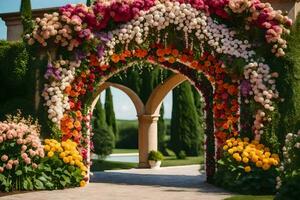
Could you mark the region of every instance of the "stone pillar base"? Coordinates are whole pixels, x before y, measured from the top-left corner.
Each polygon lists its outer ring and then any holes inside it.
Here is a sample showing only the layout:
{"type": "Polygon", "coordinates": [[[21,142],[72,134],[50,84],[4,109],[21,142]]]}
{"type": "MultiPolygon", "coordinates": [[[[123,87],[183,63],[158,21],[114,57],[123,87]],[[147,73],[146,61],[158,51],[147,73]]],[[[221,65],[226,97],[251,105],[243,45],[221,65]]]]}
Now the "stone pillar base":
{"type": "Polygon", "coordinates": [[[148,159],[148,153],[153,150],[156,151],[157,149],[157,123],[159,116],[155,115],[140,115],[138,116],[139,126],[138,134],[139,140],[138,138],[139,144],[139,168],[149,168],[148,159]]]}

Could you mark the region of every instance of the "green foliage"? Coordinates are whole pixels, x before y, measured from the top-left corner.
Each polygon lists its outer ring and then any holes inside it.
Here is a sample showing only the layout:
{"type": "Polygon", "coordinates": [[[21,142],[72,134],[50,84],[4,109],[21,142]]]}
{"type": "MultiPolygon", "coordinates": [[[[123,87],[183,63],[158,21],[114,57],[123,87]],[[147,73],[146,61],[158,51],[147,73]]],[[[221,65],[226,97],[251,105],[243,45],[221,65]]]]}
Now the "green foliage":
{"type": "Polygon", "coordinates": [[[21,0],[20,10],[21,14],[22,22],[23,26],[23,30],[26,34],[27,33],[32,30],[33,24],[32,19],[31,2],[30,0],[21,0]]]}
{"type": "Polygon", "coordinates": [[[280,182],[281,186],[279,191],[276,197],[276,199],[285,199],[289,200],[296,199],[299,197],[300,193],[300,186],[299,184],[300,178],[300,134],[298,134],[298,135],[289,133],[286,137],[286,143],[283,149],[284,150],[283,154],[284,154],[283,166],[283,170],[281,173],[281,178],[280,182]]]}
{"type": "Polygon", "coordinates": [[[112,128],[108,126],[106,122],[106,115],[101,103],[101,102],[100,98],[95,107],[93,115],[93,130],[94,134],[92,138],[92,140],[94,147],[94,152],[101,157],[104,158],[108,155],[111,154],[113,149],[115,145],[115,137],[111,129],[112,128]]]}
{"type": "Polygon", "coordinates": [[[170,147],[178,157],[180,151],[184,150],[188,156],[198,156],[200,153],[200,137],[199,132],[200,134],[199,124],[197,120],[198,118],[194,101],[193,93],[192,92],[190,83],[185,82],[173,90],[173,104],[171,126],[171,134],[170,147]]]}
{"type": "Polygon", "coordinates": [[[195,87],[192,87],[192,89],[194,100],[195,105],[197,114],[197,121],[199,124],[199,129],[200,141],[201,145],[200,147],[201,151],[204,151],[204,133],[205,129],[204,128],[205,121],[204,120],[204,115],[203,110],[204,104],[201,99],[202,98],[201,96],[195,87]]]}
{"type": "Polygon", "coordinates": [[[83,179],[82,172],[79,167],[72,166],[64,163],[57,155],[52,156],[54,157],[48,158],[50,157],[45,157],[41,162],[37,171],[38,175],[44,178],[40,178],[40,180],[43,179],[47,181],[43,189],[62,189],[70,187],[76,187],[80,186],[80,183],[83,179]]]}
{"type": "Polygon", "coordinates": [[[101,100],[100,98],[96,105],[93,112],[93,129],[104,128],[108,127],[107,126],[106,121],[106,117],[105,112],[102,105],[101,100]]]}
{"type": "Polygon", "coordinates": [[[117,148],[132,149],[136,149],[138,146],[138,130],[137,125],[130,125],[130,126],[119,128],[119,139],[116,145],[117,148]]]}
{"type": "Polygon", "coordinates": [[[116,138],[117,138],[118,133],[116,121],[114,110],[113,103],[113,99],[112,95],[111,90],[110,88],[107,88],[105,94],[105,108],[106,122],[109,127],[111,127],[112,130],[116,138]]]}
{"type": "Polygon", "coordinates": [[[287,177],[285,178],[283,186],[281,187],[279,192],[275,198],[277,200],[283,200],[281,199],[288,200],[292,200],[299,199],[300,191],[300,175],[298,174],[293,176],[287,177]]]}
{"type": "Polygon", "coordinates": [[[86,4],[87,6],[91,6],[93,4],[93,0],[87,0],[86,4]]]}
{"type": "Polygon", "coordinates": [[[214,182],[216,185],[226,189],[230,191],[239,193],[244,194],[252,194],[257,195],[262,194],[266,195],[267,194],[275,194],[276,178],[278,175],[277,169],[273,167],[266,171],[260,168],[252,167],[251,172],[245,172],[244,167],[236,161],[229,157],[224,157],[218,161],[217,166],[217,171],[214,178],[214,182]]]}
{"type": "Polygon", "coordinates": [[[186,155],[185,151],[181,150],[178,155],[178,159],[186,159],[186,155]]]}
{"type": "Polygon", "coordinates": [[[164,158],[161,152],[157,151],[150,151],[150,153],[148,155],[148,160],[160,161],[164,159],[164,158]]]}
{"type": "Polygon", "coordinates": [[[114,135],[111,130],[110,128],[99,128],[94,130],[93,129],[94,134],[92,138],[93,143],[94,147],[94,152],[99,156],[104,159],[107,155],[111,154],[115,144],[114,143],[114,135]]]}
{"type": "Polygon", "coordinates": [[[166,133],[166,127],[164,117],[164,106],[162,103],[160,110],[160,116],[158,122],[158,149],[165,155],[167,155],[166,148],[167,148],[166,133]]]}
{"type": "Polygon", "coordinates": [[[14,42],[0,41],[0,85],[1,83],[0,92],[1,92],[0,99],[0,104],[2,105],[0,108],[0,119],[4,119],[6,114],[15,114],[17,109],[20,109],[24,115],[30,115],[35,116],[34,109],[34,102],[35,74],[35,67],[30,67],[32,63],[30,59],[28,50],[27,50],[25,45],[21,42],[14,42]]]}

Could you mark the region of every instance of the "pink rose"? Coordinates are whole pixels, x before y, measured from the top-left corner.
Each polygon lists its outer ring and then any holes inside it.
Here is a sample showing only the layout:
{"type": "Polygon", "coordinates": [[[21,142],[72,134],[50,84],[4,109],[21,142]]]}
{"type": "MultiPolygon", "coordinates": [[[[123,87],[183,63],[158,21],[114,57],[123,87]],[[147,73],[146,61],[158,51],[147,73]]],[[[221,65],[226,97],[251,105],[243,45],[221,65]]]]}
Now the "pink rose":
{"type": "Polygon", "coordinates": [[[10,170],[10,168],[11,170],[13,166],[11,165],[13,164],[6,164],[6,169],[10,170]]]}
{"type": "Polygon", "coordinates": [[[6,155],[2,155],[1,160],[4,162],[8,160],[8,156],[6,155]]]}

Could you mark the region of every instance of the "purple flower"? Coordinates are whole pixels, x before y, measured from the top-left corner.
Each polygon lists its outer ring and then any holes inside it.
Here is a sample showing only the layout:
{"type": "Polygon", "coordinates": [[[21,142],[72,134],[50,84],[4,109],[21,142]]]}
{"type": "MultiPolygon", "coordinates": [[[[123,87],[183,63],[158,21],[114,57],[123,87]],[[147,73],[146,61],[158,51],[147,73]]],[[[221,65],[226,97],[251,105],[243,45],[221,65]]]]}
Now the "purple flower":
{"type": "Polygon", "coordinates": [[[242,96],[246,97],[248,96],[250,91],[252,90],[251,83],[247,80],[243,80],[241,83],[240,88],[241,86],[241,92],[242,96]]]}
{"type": "Polygon", "coordinates": [[[84,52],[80,50],[76,50],[75,53],[75,58],[77,61],[80,60],[84,59],[86,56],[84,52]]]}
{"type": "Polygon", "coordinates": [[[102,58],[104,54],[104,51],[105,49],[103,45],[99,45],[97,48],[97,50],[98,58],[102,58]]]}

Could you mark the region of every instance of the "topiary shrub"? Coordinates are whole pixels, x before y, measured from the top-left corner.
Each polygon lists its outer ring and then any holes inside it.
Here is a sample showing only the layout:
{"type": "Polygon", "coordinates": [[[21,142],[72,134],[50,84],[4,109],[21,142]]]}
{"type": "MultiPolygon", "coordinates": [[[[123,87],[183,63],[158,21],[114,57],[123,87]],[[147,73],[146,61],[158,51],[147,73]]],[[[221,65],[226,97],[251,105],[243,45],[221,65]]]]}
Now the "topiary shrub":
{"type": "Polygon", "coordinates": [[[150,151],[150,153],[148,155],[148,160],[159,161],[163,160],[164,158],[161,152],[157,151],[150,151]]]}
{"type": "Polygon", "coordinates": [[[92,138],[92,140],[94,147],[94,153],[98,155],[99,157],[103,159],[104,158],[108,155],[112,153],[112,151],[114,148],[114,135],[110,128],[99,128],[94,130],[93,129],[94,134],[92,138]]]}

